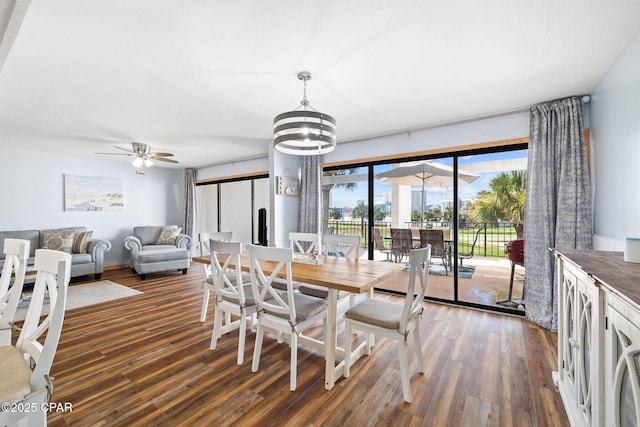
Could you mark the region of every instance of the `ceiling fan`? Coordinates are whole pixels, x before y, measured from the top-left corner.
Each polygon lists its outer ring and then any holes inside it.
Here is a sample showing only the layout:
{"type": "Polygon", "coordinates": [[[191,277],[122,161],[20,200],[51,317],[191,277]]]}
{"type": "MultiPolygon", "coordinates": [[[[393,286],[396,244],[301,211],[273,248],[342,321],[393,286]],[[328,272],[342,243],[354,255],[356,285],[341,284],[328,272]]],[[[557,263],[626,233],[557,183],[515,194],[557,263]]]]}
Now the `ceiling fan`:
{"type": "Polygon", "coordinates": [[[159,161],[171,163],[179,163],[175,160],[166,158],[167,157],[172,157],[173,153],[151,152],[151,147],[147,144],[135,142],[131,142],[132,149],[130,150],[116,146],[113,147],[127,152],[127,154],[121,153],[97,153],[95,154],[118,155],[133,156],[135,157],[132,163],[133,167],[139,168],[143,165],[149,167],[153,165],[153,161],[159,161]]]}

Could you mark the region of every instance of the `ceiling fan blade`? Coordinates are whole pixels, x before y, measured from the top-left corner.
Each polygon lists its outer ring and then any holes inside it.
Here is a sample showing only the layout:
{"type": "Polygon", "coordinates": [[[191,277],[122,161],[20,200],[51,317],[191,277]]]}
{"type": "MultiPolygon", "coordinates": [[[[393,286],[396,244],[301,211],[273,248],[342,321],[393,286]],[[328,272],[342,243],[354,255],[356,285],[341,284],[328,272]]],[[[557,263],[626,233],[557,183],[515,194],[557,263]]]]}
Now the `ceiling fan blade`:
{"type": "Polygon", "coordinates": [[[135,152],[128,149],[123,148],[116,146],[114,146],[114,148],[124,151],[129,152],[127,153],[135,154],[135,152]]]}
{"type": "Polygon", "coordinates": [[[165,162],[174,163],[178,163],[180,162],[170,159],[168,159],[160,157],[155,157],[151,158],[155,161],[155,160],[165,162]]]}
{"type": "Polygon", "coordinates": [[[108,153],[96,152],[95,154],[111,155],[128,156],[132,156],[135,154],[131,153],[127,154],[121,153],[108,153]]]}
{"type": "Polygon", "coordinates": [[[175,155],[171,153],[151,152],[153,153],[150,153],[147,155],[153,157],[151,158],[158,157],[171,157],[175,155]]]}

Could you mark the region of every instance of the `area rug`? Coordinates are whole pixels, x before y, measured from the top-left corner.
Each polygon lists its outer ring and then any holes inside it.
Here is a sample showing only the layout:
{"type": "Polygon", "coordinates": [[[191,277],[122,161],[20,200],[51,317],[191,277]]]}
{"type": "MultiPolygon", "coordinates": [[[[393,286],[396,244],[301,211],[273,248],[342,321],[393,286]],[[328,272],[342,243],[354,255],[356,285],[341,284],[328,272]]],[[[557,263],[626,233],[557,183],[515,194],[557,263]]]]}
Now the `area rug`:
{"type": "MultiPolygon", "coordinates": [[[[460,278],[471,279],[475,270],[475,266],[459,266],[458,270],[460,278]]],[[[429,270],[429,274],[443,276],[447,275],[444,265],[436,263],[431,263],[429,270]]],[[[449,270],[448,275],[451,275],[451,271],[449,270]]]]}
{"type": "MultiPolygon", "coordinates": [[[[94,282],[81,284],[71,284],[68,289],[66,310],[68,310],[114,300],[131,296],[142,294],[142,292],[133,289],[108,280],[103,280],[94,282]]],[[[23,300],[19,303],[15,318],[17,322],[25,319],[30,300],[31,292],[23,294],[23,300]]],[[[42,315],[49,314],[49,302],[47,297],[44,303],[42,315]]]]}

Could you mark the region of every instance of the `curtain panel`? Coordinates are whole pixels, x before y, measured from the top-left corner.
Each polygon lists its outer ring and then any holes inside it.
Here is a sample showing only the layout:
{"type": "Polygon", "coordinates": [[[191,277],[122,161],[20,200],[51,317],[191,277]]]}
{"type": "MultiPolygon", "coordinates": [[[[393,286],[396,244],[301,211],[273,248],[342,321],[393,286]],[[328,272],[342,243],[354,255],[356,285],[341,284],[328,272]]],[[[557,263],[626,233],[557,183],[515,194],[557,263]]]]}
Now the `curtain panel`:
{"type": "Polygon", "coordinates": [[[185,170],[184,181],[184,188],[183,233],[191,237],[191,244],[189,248],[191,252],[192,256],[197,255],[199,243],[197,236],[195,235],[196,227],[196,169],[189,168],[185,170]]]}
{"type": "Polygon", "coordinates": [[[525,221],[525,268],[526,312],[529,320],[553,331],[557,331],[558,307],[557,295],[558,285],[555,281],[555,260],[549,248],[592,249],[591,195],[583,123],[583,106],[581,97],[571,97],[534,106],[530,110],[530,132],[528,154],[527,187],[525,221]]]}
{"type": "Polygon", "coordinates": [[[320,206],[321,190],[322,168],[322,156],[303,156],[301,162],[300,201],[298,216],[298,232],[313,233],[319,234],[320,230],[320,206]]]}

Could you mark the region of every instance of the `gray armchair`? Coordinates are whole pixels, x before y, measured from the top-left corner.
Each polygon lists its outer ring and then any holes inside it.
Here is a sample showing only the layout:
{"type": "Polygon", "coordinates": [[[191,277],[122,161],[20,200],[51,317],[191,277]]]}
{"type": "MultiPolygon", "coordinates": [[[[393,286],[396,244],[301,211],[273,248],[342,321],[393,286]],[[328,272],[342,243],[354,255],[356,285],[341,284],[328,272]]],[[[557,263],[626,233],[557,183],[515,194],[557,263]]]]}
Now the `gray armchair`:
{"type": "Polygon", "coordinates": [[[133,235],[124,238],[124,247],[131,251],[130,258],[131,268],[144,280],[146,273],[178,269],[185,273],[190,263],[190,254],[189,247],[191,243],[191,237],[181,233],[181,228],[174,225],[169,226],[138,226],[133,228],[133,235]]]}

